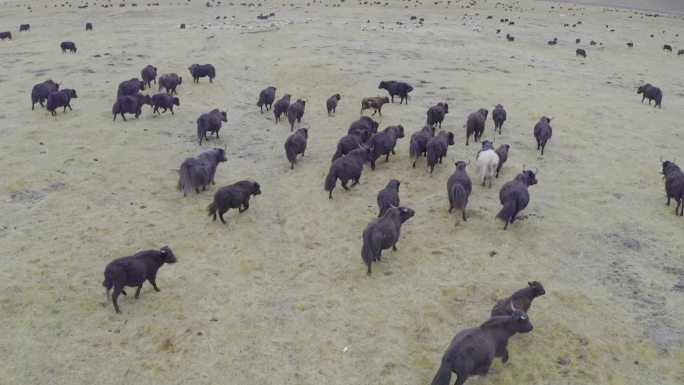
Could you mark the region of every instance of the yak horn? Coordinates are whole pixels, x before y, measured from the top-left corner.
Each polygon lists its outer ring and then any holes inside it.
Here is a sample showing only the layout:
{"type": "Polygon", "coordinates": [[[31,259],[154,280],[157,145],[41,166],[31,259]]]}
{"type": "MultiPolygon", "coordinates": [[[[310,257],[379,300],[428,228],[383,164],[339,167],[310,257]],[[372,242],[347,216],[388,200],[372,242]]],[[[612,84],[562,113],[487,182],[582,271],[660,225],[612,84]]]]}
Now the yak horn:
{"type": "Polygon", "coordinates": [[[525,164],[523,164],[523,172],[525,169],[525,164]]]}
{"type": "Polygon", "coordinates": [[[549,121],[552,121],[555,117],[556,116],[549,118],[549,121]]]}
{"type": "Polygon", "coordinates": [[[660,161],[662,163],[664,163],[663,159],[662,161],[662,156],[661,154],[660,161]]]}
{"type": "Polygon", "coordinates": [[[677,162],[676,161],[676,157],[675,156],[672,162],[673,163],[677,162]]]}
{"type": "Polygon", "coordinates": [[[535,167],[535,174],[534,172],[535,176],[538,172],[538,169],[539,168],[535,167]]]}
{"type": "Polygon", "coordinates": [[[465,164],[468,165],[470,164],[470,159],[468,159],[468,163],[465,164]]]}
{"type": "Polygon", "coordinates": [[[394,206],[391,202],[387,201],[387,202],[391,207],[392,208],[397,208],[397,206],[394,206]]]}

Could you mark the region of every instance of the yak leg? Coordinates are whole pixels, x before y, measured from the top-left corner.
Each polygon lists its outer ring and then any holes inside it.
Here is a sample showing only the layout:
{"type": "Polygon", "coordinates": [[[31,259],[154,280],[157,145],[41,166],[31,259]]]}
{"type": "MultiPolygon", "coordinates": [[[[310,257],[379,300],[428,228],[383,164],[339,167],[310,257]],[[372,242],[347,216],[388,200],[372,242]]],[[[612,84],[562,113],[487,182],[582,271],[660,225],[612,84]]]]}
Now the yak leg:
{"type": "Polygon", "coordinates": [[[374,109],[374,111],[372,115],[372,116],[376,116],[375,115],[378,111],[378,109],[374,109]]]}
{"type": "MultiPolygon", "coordinates": [[[[175,115],[173,110],[173,106],[169,107],[170,112],[171,110],[172,115],[175,115]]],[[[167,110],[163,111],[166,112],[166,111],[167,110]]]]}
{"type": "Polygon", "coordinates": [[[509,223],[509,220],[507,220],[504,227],[504,230],[507,230],[507,227],[509,223]]]}
{"type": "Polygon", "coordinates": [[[395,242],[392,247],[392,251],[397,251],[396,242],[395,242]]]}
{"type": "Polygon", "coordinates": [[[161,290],[157,287],[156,282],[156,275],[154,275],[150,277],[149,276],[148,280],[153,287],[156,292],[158,292],[161,290]]]}
{"type": "Polygon", "coordinates": [[[676,199],[677,203],[677,205],[675,209],[675,214],[678,215],[680,206],[682,202],[682,200],[680,199],[676,199]]]}
{"type": "Polygon", "coordinates": [[[227,223],[223,217],[223,214],[228,210],[226,209],[220,209],[218,214],[220,219],[223,224],[227,224],[227,223]]]}
{"type": "Polygon", "coordinates": [[[134,297],[137,299],[139,298],[139,296],[142,286],[143,286],[142,283],[137,287],[137,289],[134,297]]]}
{"type": "Polygon", "coordinates": [[[123,289],[123,286],[117,286],[115,285],[113,289],[112,296],[112,300],[116,313],[121,313],[121,312],[118,305],[118,298],[119,294],[123,293],[125,296],[125,293],[123,289]]]}
{"type": "Polygon", "coordinates": [[[467,221],[466,216],[465,208],[462,212],[462,217],[463,221],[467,221]]]}
{"type": "Polygon", "coordinates": [[[669,206],[670,204],[670,200],[671,198],[668,194],[667,198],[667,202],[666,205],[669,206]]]}
{"type": "Polygon", "coordinates": [[[155,113],[160,114],[158,109],[160,108],[156,105],[155,105],[153,109],[153,114],[155,113]]]}
{"type": "Polygon", "coordinates": [[[385,161],[388,162],[390,153],[389,152],[386,154],[386,158],[385,161]]]}
{"type": "Polygon", "coordinates": [[[120,114],[123,120],[126,121],[127,121],[125,117],[123,112],[120,113],[120,114]]]}
{"type": "Polygon", "coordinates": [[[195,189],[196,193],[199,194],[200,193],[199,186],[196,186],[195,189]]]}
{"type": "Polygon", "coordinates": [[[243,208],[241,212],[246,212],[249,207],[249,201],[248,203],[247,201],[242,204],[243,208]]]}
{"type": "Polygon", "coordinates": [[[342,179],[341,185],[345,190],[349,190],[349,188],[347,186],[348,180],[344,179],[342,179]]]}

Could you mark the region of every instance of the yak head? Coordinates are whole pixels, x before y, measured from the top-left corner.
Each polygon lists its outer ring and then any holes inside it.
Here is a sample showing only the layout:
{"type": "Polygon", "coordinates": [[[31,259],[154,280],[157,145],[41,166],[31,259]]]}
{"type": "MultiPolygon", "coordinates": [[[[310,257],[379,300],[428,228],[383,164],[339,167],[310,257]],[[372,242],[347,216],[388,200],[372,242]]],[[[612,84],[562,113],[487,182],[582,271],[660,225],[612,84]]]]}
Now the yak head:
{"type": "Polygon", "coordinates": [[[464,161],[459,161],[455,162],[456,170],[459,171],[465,171],[466,166],[470,163],[470,159],[468,162],[469,163],[462,162],[464,161]]]}
{"type": "Polygon", "coordinates": [[[502,144],[499,148],[498,150],[501,152],[502,151],[508,153],[508,152],[510,148],[511,147],[507,144],[502,144]]]}
{"type": "Polygon", "coordinates": [[[448,145],[454,145],[455,143],[454,138],[454,134],[451,132],[446,132],[445,134],[448,145]]]}
{"type": "Polygon", "coordinates": [[[383,89],[387,87],[388,87],[387,81],[381,81],[378,87],[378,89],[383,89]]]}
{"type": "Polygon", "coordinates": [[[385,96],[386,97],[382,98],[383,103],[390,103],[390,101],[389,97],[385,96]]]}
{"type": "Polygon", "coordinates": [[[227,161],[227,156],[224,148],[214,148],[214,150],[217,162],[218,163],[227,161]]]}
{"type": "Polygon", "coordinates": [[[395,179],[391,179],[388,183],[387,187],[395,189],[398,194],[399,191],[400,183],[401,183],[400,181],[395,179]]]}
{"type": "Polygon", "coordinates": [[[537,281],[530,281],[532,282],[528,282],[528,286],[533,289],[533,291],[535,295],[535,297],[541,296],[545,294],[545,290],[541,283],[537,281]]]}
{"type": "Polygon", "coordinates": [[[177,262],[177,258],[172,251],[169,246],[163,246],[160,250],[163,262],[166,263],[172,264],[177,262]]]}
{"type": "Polygon", "coordinates": [[[533,326],[529,320],[528,315],[523,311],[518,309],[514,310],[511,316],[512,320],[516,323],[516,332],[521,333],[527,333],[533,330],[533,326]]]}
{"type": "Polygon", "coordinates": [[[446,102],[442,102],[437,104],[437,106],[440,106],[443,110],[445,115],[446,114],[449,112],[448,108],[448,104],[446,102]]]}
{"type": "Polygon", "coordinates": [[[637,94],[641,94],[646,91],[647,88],[651,86],[652,85],[648,84],[649,83],[643,85],[638,87],[637,92],[637,94]]]}
{"type": "Polygon", "coordinates": [[[395,208],[399,209],[398,210],[400,215],[400,219],[401,223],[403,223],[409,219],[414,216],[415,212],[413,209],[407,207],[401,206],[395,208]]]}
{"type": "Polygon", "coordinates": [[[173,100],[173,104],[177,106],[180,106],[179,98],[178,97],[174,97],[173,100]]]}
{"type": "Polygon", "coordinates": [[[479,109],[478,112],[484,117],[485,121],[488,115],[488,110],[483,108],[484,109],[479,109]]]}
{"type": "Polygon", "coordinates": [[[224,122],[227,122],[227,112],[223,111],[220,112],[221,116],[221,120],[224,122]]]}
{"type": "Polygon", "coordinates": [[[495,142],[487,140],[483,140],[482,143],[482,150],[493,149],[493,143],[495,142]]]}
{"type": "Polygon", "coordinates": [[[660,160],[662,164],[662,170],[661,174],[665,176],[669,173],[676,170],[679,170],[679,168],[674,162],[675,160],[676,162],[676,157],[672,162],[668,161],[663,161],[661,156],[660,160]]]}
{"type": "Polygon", "coordinates": [[[334,97],[337,101],[341,100],[341,98],[340,94],[335,94],[334,97]]]}
{"type": "Polygon", "coordinates": [[[75,90],[73,89],[64,89],[61,91],[68,95],[69,98],[73,99],[78,98],[78,97],[75,90]]]}
{"type": "Polygon", "coordinates": [[[257,182],[253,182],[250,193],[253,196],[260,195],[261,193],[260,186],[257,182]]]}
{"type": "Polygon", "coordinates": [[[503,109],[503,106],[501,104],[497,104],[495,107],[495,109],[503,109]]]}
{"type": "Polygon", "coordinates": [[[527,186],[531,186],[537,184],[536,173],[537,175],[538,170],[534,172],[530,170],[523,170],[523,172],[518,176],[522,175],[522,180],[527,186]]]}
{"type": "Polygon", "coordinates": [[[308,128],[301,128],[297,130],[297,132],[304,136],[304,137],[308,139],[308,128]]]}

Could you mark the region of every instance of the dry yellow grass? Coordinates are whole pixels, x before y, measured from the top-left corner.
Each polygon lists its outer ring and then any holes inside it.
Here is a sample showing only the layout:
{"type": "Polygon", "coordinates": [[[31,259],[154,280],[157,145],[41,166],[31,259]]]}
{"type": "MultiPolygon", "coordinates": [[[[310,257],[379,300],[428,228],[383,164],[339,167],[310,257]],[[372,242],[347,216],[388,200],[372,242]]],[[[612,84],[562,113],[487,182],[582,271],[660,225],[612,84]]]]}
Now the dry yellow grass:
{"type": "MultiPolygon", "coordinates": [[[[238,6],[208,9],[195,0],[191,5],[106,9],[45,8],[33,1],[33,13],[7,2],[0,9],[0,30],[12,29],[15,40],[0,42],[3,65],[0,74],[3,108],[0,112],[0,179],[0,384],[424,384],[430,381],[449,342],[458,330],[484,322],[494,302],[533,279],[543,282],[548,293],[534,303],[530,315],[536,330],[510,341],[511,361],[503,366],[498,359],[487,377],[469,379],[468,384],[684,384],[684,295],[672,287],[684,279],[682,220],[666,205],[658,157],[683,159],[681,124],[684,119],[682,59],[661,51],[662,43],[680,41],[684,26],[679,18],[628,18],[631,13],[604,13],[588,7],[575,17],[551,3],[520,1],[526,12],[505,13],[490,2],[465,11],[460,5],[418,8],[343,6],[282,7],[274,1],[257,11],[238,6]],[[473,159],[477,146],[465,147],[463,125],[469,112],[501,102],[510,115],[497,142],[511,144],[509,160],[492,190],[474,186],[466,224],[447,214],[446,181],[453,169],[450,160],[429,176],[423,165],[412,170],[408,160],[408,138],[400,140],[396,156],[364,172],[360,185],[346,193],[338,187],[331,202],[322,187],[337,140],[358,116],[360,98],[385,94],[376,84],[388,78],[407,79],[415,88],[408,106],[387,105],[381,125],[403,124],[408,134],[422,127],[428,106],[445,99],[451,106],[443,128],[456,132],[457,144],[449,149],[449,159],[473,159]],[[227,145],[229,160],[217,169],[218,186],[249,178],[259,181],[263,192],[243,215],[230,211],[227,225],[211,222],[205,211],[217,187],[185,198],[175,188],[180,161],[201,151],[195,139],[195,118],[218,106],[230,113],[220,137],[202,146],[227,145]],[[136,76],[147,63],[183,76],[176,116],[153,117],[147,106],[140,119],[112,122],[110,112],[118,82],[136,76]],[[139,299],[121,297],[122,316],[103,304],[102,272],[108,260],[165,244],[172,246],[180,263],[159,270],[159,294],[146,284],[139,299]],[[401,179],[401,201],[417,212],[404,226],[397,252],[386,251],[368,279],[360,255],[362,230],[376,214],[375,195],[390,178],[401,179]],[[310,125],[307,155],[291,172],[282,146],[290,131],[254,106],[260,90],[269,85],[308,101],[303,125],[310,125]],[[531,201],[522,219],[505,232],[494,217],[499,208],[498,189],[525,165],[539,168],[539,184],[531,188],[531,201]],[[30,110],[30,87],[50,77],[79,92],[71,111],[53,118],[43,109],[30,110]],[[543,158],[535,151],[531,128],[541,115],[554,116],[554,135],[543,158]],[[662,110],[640,103],[635,87],[645,80],[664,90],[662,110]],[[214,83],[192,84],[186,67],[194,62],[215,64],[218,73],[214,83]],[[277,32],[256,33],[256,13],[276,12],[277,32]],[[501,16],[517,21],[515,27],[500,27],[516,36],[515,44],[493,33],[501,16]],[[326,117],[325,101],[333,92],[342,94],[336,117],[326,117]],[[396,26],[414,14],[427,19],[424,28],[396,26]],[[574,56],[574,38],[581,37],[589,55],[585,61],[574,56]],[[79,53],[62,56],[58,44],[73,39],[79,53]],[[191,28],[216,22],[215,15],[228,15],[229,27],[191,28]],[[31,23],[30,33],[16,33],[19,23],[31,23]],[[563,22],[584,21],[576,29],[562,29],[563,22]],[[562,42],[555,48],[544,43],[555,36],[562,42]],[[367,19],[378,31],[361,31],[367,19]],[[94,23],[93,33],[83,31],[86,20],[94,23]],[[569,366],[558,365],[560,356],[570,360],[569,366]],[[586,47],[592,38],[603,46],[586,47]]],[[[488,120],[484,138],[493,137],[493,123],[488,120]]]]}

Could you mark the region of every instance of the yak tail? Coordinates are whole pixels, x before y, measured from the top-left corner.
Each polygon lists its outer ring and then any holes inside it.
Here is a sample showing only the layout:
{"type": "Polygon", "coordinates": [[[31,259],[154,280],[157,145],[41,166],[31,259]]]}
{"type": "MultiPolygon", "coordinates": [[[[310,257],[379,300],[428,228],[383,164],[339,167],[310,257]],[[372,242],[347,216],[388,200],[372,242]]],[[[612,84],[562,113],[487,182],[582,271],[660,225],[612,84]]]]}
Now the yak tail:
{"type": "Polygon", "coordinates": [[[467,202],[467,196],[466,191],[462,184],[457,183],[452,186],[450,193],[451,200],[455,209],[464,212],[467,202]]]}
{"type": "Polygon", "coordinates": [[[409,149],[410,154],[410,158],[415,164],[416,159],[420,156],[422,152],[419,146],[418,145],[417,141],[412,140],[410,143],[410,147],[409,149]]]}
{"type": "Polygon", "coordinates": [[[449,385],[450,383],[452,372],[450,368],[442,362],[431,384],[432,385],[449,385]]]}
{"type": "Polygon", "coordinates": [[[216,214],[219,208],[215,200],[209,206],[207,206],[208,216],[213,216],[214,220],[216,220],[216,214]]]}
{"type": "Polygon", "coordinates": [[[366,263],[367,267],[367,274],[371,276],[371,264],[374,259],[373,252],[371,246],[370,231],[364,231],[363,236],[363,244],[361,252],[362,259],[366,263]]]}
{"type": "Polygon", "coordinates": [[[510,199],[505,202],[503,207],[496,217],[507,223],[515,216],[517,210],[517,206],[516,199],[510,199]]]}
{"type": "Polygon", "coordinates": [[[295,146],[290,146],[286,145],[285,148],[286,152],[286,156],[289,162],[293,165],[297,163],[296,156],[297,155],[295,150],[294,147],[295,146]]]}
{"type": "Polygon", "coordinates": [[[342,156],[342,151],[340,147],[338,147],[337,151],[335,153],[332,158],[332,161],[334,161],[340,157],[342,156]]]}
{"type": "Polygon", "coordinates": [[[190,171],[186,165],[182,165],[179,171],[179,178],[177,186],[177,189],[181,189],[184,190],[184,195],[191,191],[192,187],[192,182],[190,176],[190,171]]]}
{"type": "Polygon", "coordinates": [[[335,166],[334,163],[331,167],[329,172],[325,180],[325,191],[331,192],[334,188],[337,180],[337,178],[335,170],[335,166]]]}
{"type": "Polygon", "coordinates": [[[434,146],[428,146],[427,151],[427,156],[426,154],[427,159],[427,163],[431,168],[431,174],[433,169],[435,164],[437,164],[437,157],[436,152],[434,146]]]}

